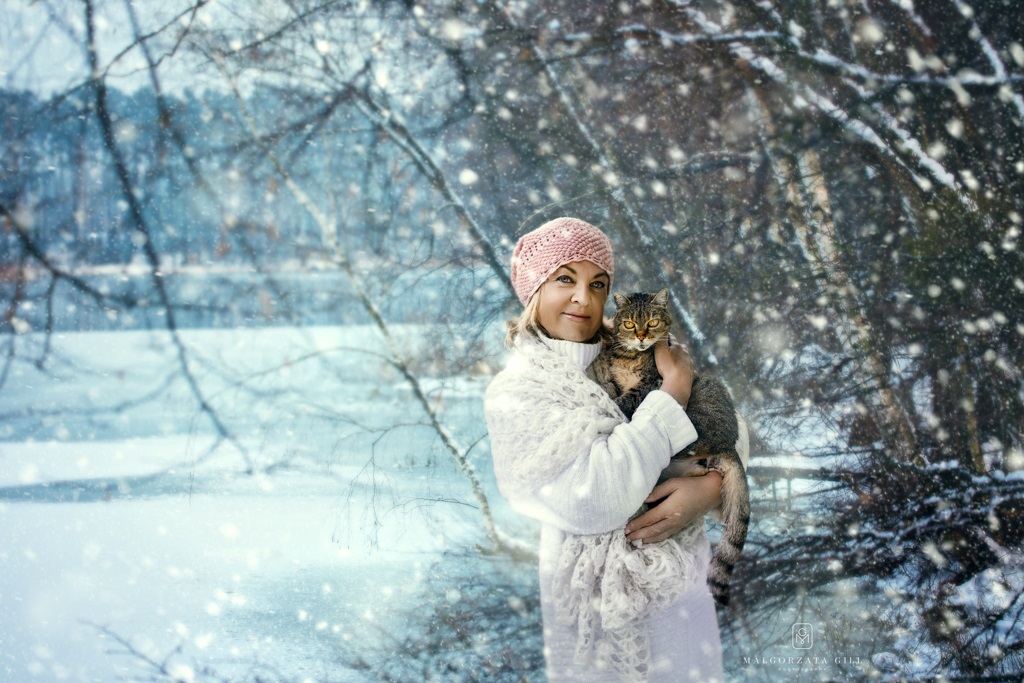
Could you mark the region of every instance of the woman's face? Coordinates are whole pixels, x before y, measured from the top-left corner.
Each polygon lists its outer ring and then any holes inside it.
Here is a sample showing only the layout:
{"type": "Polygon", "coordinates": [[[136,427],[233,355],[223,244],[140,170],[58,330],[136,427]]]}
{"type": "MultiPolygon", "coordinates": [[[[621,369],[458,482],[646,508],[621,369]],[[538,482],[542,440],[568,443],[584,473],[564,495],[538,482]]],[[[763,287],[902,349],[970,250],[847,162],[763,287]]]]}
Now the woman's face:
{"type": "Polygon", "coordinates": [[[610,277],[603,269],[588,261],[578,261],[563,265],[552,273],[538,291],[538,318],[541,325],[552,338],[578,342],[587,342],[593,338],[601,326],[604,308],[609,293],[610,277]]]}

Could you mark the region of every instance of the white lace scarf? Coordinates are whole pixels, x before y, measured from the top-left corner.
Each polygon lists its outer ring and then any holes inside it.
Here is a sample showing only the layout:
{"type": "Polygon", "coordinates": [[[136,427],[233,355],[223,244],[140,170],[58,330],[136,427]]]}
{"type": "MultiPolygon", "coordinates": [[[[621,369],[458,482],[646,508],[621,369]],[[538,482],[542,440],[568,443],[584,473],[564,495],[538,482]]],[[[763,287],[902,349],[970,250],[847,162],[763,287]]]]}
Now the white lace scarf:
{"type": "MultiPolygon", "coordinates": [[[[701,519],[666,541],[637,547],[628,542],[622,529],[595,535],[565,534],[555,565],[553,591],[556,614],[561,621],[575,626],[577,631],[576,658],[580,664],[597,659],[611,664],[628,681],[646,681],[651,667],[647,618],[673,602],[690,588],[704,581],[709,555],[701,519]]],[[[488,422],[496,476],[503,494],[509,499],[529,497],[580,457],[587,457],[589,446],[627,419],[606,393],[584,374],[587,359],[581,365],[557,350],[558,344],[521,334],[508,369],[497,376],[488,389],[488,422]]]]}

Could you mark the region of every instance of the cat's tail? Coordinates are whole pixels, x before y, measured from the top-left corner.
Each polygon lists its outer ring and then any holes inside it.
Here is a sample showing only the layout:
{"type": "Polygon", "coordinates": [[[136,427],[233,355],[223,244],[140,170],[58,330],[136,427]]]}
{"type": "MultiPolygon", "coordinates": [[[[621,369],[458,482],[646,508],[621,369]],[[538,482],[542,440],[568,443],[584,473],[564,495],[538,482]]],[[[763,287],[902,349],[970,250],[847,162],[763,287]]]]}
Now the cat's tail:
{"type": "Polygon", "coordinates": [[[723,531],[710,563],[708,577],[708,584],[713,597],[718,605],[725,607],[729,600],[729,587],[732,573],[739,559],[747,537],[750,518],[749,492],[745,470],[738,454],[733,452],[720,455],[716,469],[722,476],[722,513],[723,531]]]}

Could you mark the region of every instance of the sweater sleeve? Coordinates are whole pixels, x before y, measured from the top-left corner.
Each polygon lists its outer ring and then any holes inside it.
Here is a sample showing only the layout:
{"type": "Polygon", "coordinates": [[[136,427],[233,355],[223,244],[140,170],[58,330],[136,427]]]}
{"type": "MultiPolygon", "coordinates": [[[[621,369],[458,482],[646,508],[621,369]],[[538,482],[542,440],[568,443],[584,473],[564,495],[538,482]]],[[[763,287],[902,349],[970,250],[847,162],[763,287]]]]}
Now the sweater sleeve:
{"type": "Polygon", "coordinates": [[[672,456],[697,439],[696,431],[683,410],[669,394],[656,390],[647,396],[635,412],[632,421],[618,420],[609,422],[590,418],[587,406],[571,407],[560,404],[517,401],[489,401],[487,416],[499,486],[516,511],[568,532],[578,534],[598,534],[621,528],[636,511],[655,485],[660,474],[672,456]],[[539,457],[566,463],[548,476],[527,478],[527,486],[509,486],[508,481],[515,473],[515,461],[510,475],[504,476],[497,464],[515,460],[512,450],[527,450],[539,457]],[[533,430],[508,432],[506,421],[533,424],[533,430]],[[531,440],[531,434],[537,434],[537,441],[531,440]]]}
{"type": "Polygon", "coordinates": [[[549,515],[546,521],[570,533],[585,534],[603,533],[622,527],[638,509],[654,487],[660,475],[672,456],[697,439],[696,431],[684,411],[670,395],[656,390],[647,396],[634,414],[632,421],[621,424],[605,439],[597,439],[590,447],[589,454],[575,461],[550,483],[539,488],[533,501],[549,515]]]}

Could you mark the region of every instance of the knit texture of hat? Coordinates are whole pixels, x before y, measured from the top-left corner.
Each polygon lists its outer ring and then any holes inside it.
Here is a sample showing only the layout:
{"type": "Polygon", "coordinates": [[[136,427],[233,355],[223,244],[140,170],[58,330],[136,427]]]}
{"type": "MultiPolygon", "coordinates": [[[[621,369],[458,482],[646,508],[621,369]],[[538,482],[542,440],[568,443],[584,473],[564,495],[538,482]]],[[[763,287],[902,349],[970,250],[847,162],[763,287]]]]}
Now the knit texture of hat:
{"type": "Polygon", "coordinates": [[[609,278],[613,278],[614,264],[611,242],[605,234],[585,221],[569,217],[560,217],[552,220],[520,238],[514,249],[511,261],[511,277],[518,299],[525,306],[551,273],[567,263],[578,261],[590,261],[608,273],[609,278]]]}

